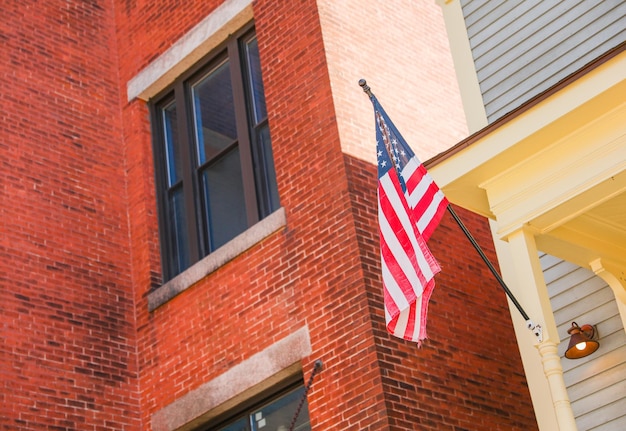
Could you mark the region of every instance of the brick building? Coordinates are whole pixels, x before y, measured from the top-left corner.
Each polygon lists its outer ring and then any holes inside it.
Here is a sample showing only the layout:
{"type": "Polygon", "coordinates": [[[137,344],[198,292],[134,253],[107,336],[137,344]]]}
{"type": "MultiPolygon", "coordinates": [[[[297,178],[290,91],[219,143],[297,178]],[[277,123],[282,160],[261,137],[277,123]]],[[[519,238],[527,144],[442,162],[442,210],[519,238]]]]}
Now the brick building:
{"type": "MultiPolygon", "coordinates": [[[[446,217],[429,242],[443,269],[430,305],[429,338],[421,349],[385,333],[378,252],[373,111],[356,82],[365,76],[391,117],[423,160],[451,146],[467,133],[439,5],[427,2],[285,1],[168,1],[121,0],[4,2],[0,26],[1,161],[0,250],[0,429],[7,430],[116,430],[287,429],[317,359],[323,361],[299,418],[298,429],[333,430],[528,430],[536,427],[505,296],[453,222],[446,217]]],[[[495,260],[488,223],[478,215],[458,210],[490,257],[495,260]]]]}

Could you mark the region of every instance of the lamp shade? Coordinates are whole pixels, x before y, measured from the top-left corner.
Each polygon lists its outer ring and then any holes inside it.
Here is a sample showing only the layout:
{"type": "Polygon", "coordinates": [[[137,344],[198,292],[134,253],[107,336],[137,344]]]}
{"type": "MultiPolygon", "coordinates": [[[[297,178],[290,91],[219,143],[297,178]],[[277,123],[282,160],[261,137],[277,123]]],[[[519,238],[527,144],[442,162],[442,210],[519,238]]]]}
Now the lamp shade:
{"type": "Polygon", "coordinates": [[[595,328],[591,325],[584,325],[581,327],[576,324],[576,322],[572,322],[572,326],[567,333],[571,335],[568,347],[565,353],[565,357],[569,359],[576,359],[588,356],[594,352],[599,348],[599,342],[594,339],[596,334],[595,328]]]}

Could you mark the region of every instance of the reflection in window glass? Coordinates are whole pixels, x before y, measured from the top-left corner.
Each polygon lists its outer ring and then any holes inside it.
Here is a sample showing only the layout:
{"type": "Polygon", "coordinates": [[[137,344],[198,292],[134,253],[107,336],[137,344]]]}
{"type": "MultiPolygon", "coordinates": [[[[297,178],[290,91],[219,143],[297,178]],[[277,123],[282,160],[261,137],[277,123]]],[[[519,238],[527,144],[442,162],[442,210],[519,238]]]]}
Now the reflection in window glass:
{"type": "Polygon", "coordinates": [[[177,122],[177,115],[176,106],[173,102],[162,109],[162,115],[163,119],[165,152],[167,168],[168,187],[170,187],[177,183],[181,178],[181,160],[179,152],[179,142],[177,122]]]}
{"type": "Polygon", "coordinates": [[[254,114],[254,126],[264,120],[267,116],[263,84],[261,77],[261,71],[259,55],[258,44],[256,37],[255,37],[246,42],[246,52],[251,96],[254,114]]]}
{"type": "Polygon", "coordinates": [[[277,188],[260,64],[259,48],[255,34],[251,26],[231,36],[222,50],[176,78],[169,91],[151,104],[155,131],[154,149],[159,211],[159,223],[163,268],[163,280],[168,281],[279,208],[277,188]]]}
{"type": "MultiPolygon", "coordinates": [[[[299,404],[300,400],[304,394],[304,387],[301,387],[274,401],[253,413],[251,417],[252,427],[252,431],[288,431],[291,422],[299,404]]],[[[308,407],[306,403],[304,403],[294,427],[294,431],[310,431],[308,407]]]]}
{"type": "Polygon", "coordinates": [[[236,130],[235,113],[232,88],[230,77],[229,63],[226,61],[198,82],[192,86],[198,164],[201,165],[215,156],[222,150],[235,141],[237,137],[236,130]]]}
{"type": "Polygon", "coordinates": [[[234,419],[227,421],[227,425],[222,424],[219,426],[204,426],[195,431],[288,431],[295,414],[301,401],[304,400],[293,428],[294,431],[311,431],[309,416],[308,406],[305,395],[305,388],[301,385],[296,388],[284,394],[274,398],[270,402],[265,401],[237,414],[234,419]]]}
{"type": "Polygon", "coordinates": [[[261,217],[269,215],[280,207],[275,171],[274,162],[269,132],[269,127],[266,125],[257,129],[257,134],[253,149],[255,154],[255,165],[254,163],[258,199],[259,213],[261,217]]]}
{"type": "Polygon", "coordinates": [[[188,240],[186,232],[186,221],[184,203],[184,197],[182,188],[177,188],[171,192],[169,205],[170,211],[170,218],[173,224],[171,243],[174,244],[176,260],[171,262],[172,270],[177,274],[180,270],[189,266],[188,240]]]}
{"type": "Polygon", "coordinates": [[[167,177],[167,186],[169,218],[172,222],[172,227],[169,233],[170,237],[169,241],[173,248],[176,259],[168,262],[171,273],[176,273],[180,272],[181,268],[185,268],[189,265],[188,242],[186,228],[185,203],[183,191],[182,172],[178,126],[178,119],[176,105],[172,102],[163,107],[161,111],[161,115],[163,123],[165,153],[167,177]]]}
{"type": "Polygon", "coordinates": [[[209,165],[203,173],[203,184],[205,192],[205,213],[207,217],[206,224],[209,230],[210,251],[214,250],[245,230],[247,226],[241,167],[238,148],[235,148],[216,162],[209,165]]]}
{"type": "Polygon", "coordinates": [[[244,42],[248,80],[248,98],[252,113],[251,126],[253,130],[252,143],[252,148],[259,218],[263,218],[270,214],[280,207],[277,188],[275,170],[273,159],[269,129],[267,121],[267,113],[261,72],[258,43],[255,35],[244,42]]]}

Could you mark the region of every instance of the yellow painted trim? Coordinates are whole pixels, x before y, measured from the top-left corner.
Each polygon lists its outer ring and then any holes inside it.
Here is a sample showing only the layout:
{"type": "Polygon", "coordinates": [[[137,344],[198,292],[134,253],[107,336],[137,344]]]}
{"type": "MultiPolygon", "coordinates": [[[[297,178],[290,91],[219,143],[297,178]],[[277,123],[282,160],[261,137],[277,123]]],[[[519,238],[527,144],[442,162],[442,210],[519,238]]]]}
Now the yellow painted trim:
{"type": "Polygon", "coordinates": [[[576,431],[578,430],[564,380],[563,374],[563,370],[558,352],[558,341],[545,341],[538,345],[538,350],[541,356],[544,373],[549,384],[553,404],[557,419],[559,431],[576,431]]]}
{"type": "Polygon", "coordinates": [[[469,132],[473,133],[485,127],[488,123],[487,116],[476,72],[471,48],[461,7],[459,0],[436,0],[442,9],[454,64],[469,132]]]}
{"type": "MultiPolygon", "coordinates": [[[[603,116],[606,120],[615,123],[619,117],[624,115],[624,99],[622,95],[626,93],[626,51],[588,73],[573,84],[562,90],[481,138],[469,146],[431,167],[429,171],[452,202],[490,217],[495,217],[488,188],[497,176],[507,175],[507,171],[523,169],[525,160],[536,156],[538,152],[545,151],[548,144],[559,142],[564,146],[585,123],[594,132],[605,126],[596,124],[591,120],[603,116]]],[[[623,121],[622,126],[618,125],[612,132],[617,133],[612,139],[624,139],[619,137],[626,125],[623,121]]],[[[509,193],[518,193],[514,184],[509,193]]],[[[616,146],[619,142],[609,142],[608,145],[616,146]]],[[[618,171],[620,167],[616,165],[614,170],[618,171]]],[[[510,230],[518,228],[511,225],[510,230]]]]}
{"type": "MultiPolygon", "coordinates": [[[[617,300],[623,304],[626,304],[626,280],[622,279],[622,281],[611,272],[609,272],[600,258],[598,258],[588,263],[590,267],[594,273],[605,281],[613,291],[615,295],[617,300]]],[[[626,327],[626,323],[625,321],[624,327],[626,327]]],[[[624,317],[622,314],[622,320],[624,317]]]]}
{"type": "MultiPolygon", "coordinates": [[[[530,392],[534,413],[540,430],[545,431],[558,430],[556,413],[553,407],[549,384],[545,376],[541,359],[536,347],[537,340],[527,328],[524,320],[513,303],[509,301],[509,308],[526,378],[530,392]]],[[[541,300],[536,290],[527,285],[525,280],[518,279],[516,265],[508,243],[507,243],[494,236],[494,243],[498,258],[499,268],[504,279],[513,294],[528,314],[535,324],[545,325],[541,310],[541,300]]],[[[497,222],[490,220],[492,233],[497,230],[497,222]]]]}
{"type": "MultiPolygon", "coordinates": [[[[626,117],[626,103],[602,118],[563,136],[556,142],[541,140],[544,148],[478,185],[487,191],[490,209],[498,218],[501,238],[529,222],[542,232],[546,232],[583,213],[595,206],[626,190],[626,169],[626,139],[624,121],[626,117]]],[[[559,122],[552,126],[556,128],[562,126],[559,122]]]]}

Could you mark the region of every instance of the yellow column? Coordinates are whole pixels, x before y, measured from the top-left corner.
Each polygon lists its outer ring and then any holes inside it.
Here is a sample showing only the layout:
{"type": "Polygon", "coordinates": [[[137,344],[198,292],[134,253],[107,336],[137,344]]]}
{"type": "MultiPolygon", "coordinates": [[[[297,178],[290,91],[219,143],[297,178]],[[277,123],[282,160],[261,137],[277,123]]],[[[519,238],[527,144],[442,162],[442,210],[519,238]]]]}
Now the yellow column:
{"type": "MultiPolygon", "coordinates": [[[[541,343],[526,327],[526,323],[513,304],[509,302],[521,356],[538,424],[541,431],[578,431],[564,381],[561,362],[557,349],[560,342],[533,234],[523,227],[509,235],[505,243],[494,234],[494,241],[503,278],[532,321],[542,327],[542,339],[541,343]]],[[[492,232],[498,231],[496,222],[491,220],[492,232]]]]}
{"type": "Polygon", "coordinates": [[[557,350],[558,344],[551,340],[545,340],[537,346],[540,354],[544,373],[547,378],[554,407],[560,431],[576,431],[577,429],[569,398],[563,377],[563,371],[560,359],[557,350]]]}

